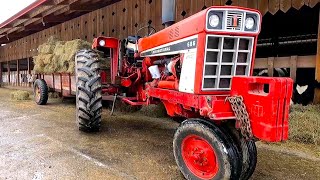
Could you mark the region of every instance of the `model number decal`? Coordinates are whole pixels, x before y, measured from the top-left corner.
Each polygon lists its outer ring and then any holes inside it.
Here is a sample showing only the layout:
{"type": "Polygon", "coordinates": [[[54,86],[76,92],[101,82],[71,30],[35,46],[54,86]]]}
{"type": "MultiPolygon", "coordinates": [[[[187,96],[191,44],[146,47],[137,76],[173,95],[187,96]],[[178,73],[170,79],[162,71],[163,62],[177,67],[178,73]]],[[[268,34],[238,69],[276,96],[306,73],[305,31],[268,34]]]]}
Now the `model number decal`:
{"type": "Polygon", "coordinates": [[[195,40],[187,42],[187,47],[195,47],[196,45],[196,41],[195,40]]]}
{"type": "Polygon", "coordinates": [[[178,41],[174,44],[169,45],[160,47],[161,48],[157,48],[150,50],[148,50],[142,53],[141,52],[141,56],[152,56],[160,54],[163,54],[175,52],[179,53],[179,51],[182,51],[196,48],[197,44],[197,38],[192,38],[194,39],[184,40],[180,40],[178,41]]]}

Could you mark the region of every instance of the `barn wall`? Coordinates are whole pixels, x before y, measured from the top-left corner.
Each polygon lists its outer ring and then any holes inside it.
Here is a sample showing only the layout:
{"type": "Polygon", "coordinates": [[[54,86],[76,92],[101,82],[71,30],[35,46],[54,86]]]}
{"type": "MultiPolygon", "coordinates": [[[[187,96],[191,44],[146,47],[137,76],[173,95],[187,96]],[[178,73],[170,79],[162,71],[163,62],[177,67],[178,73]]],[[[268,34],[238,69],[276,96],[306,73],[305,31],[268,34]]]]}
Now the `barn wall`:
{"type": "MultiPolygon", "coordinates": [[[[56,26],[47,29],[23,38],[8,44],[6,46],[0,47],[0,61],[6,61],[27,58],[37,55],[37,47],[46,41],[49,36],[56,36],[63,40],[70,40],[79,38],[89,41],[100,35],[122,38],[126,37],[128,35],[133,35],[142,26],[146,25],[149,21],[157,30],[161,30],[163,27],[161,23],[161,0],[122,0],[122,1],[84,15],[56,26]]],[[[280,10],[286,12],[291,6],[297,9],[304,5],[313,7],[320,0],[237,0],[233,0],[233,5],[259,9],[263,15],[268,11],[273,14],[280,10]]],[[[223,5],[227,0],[176,0],[176,20],[179,21],[199,11],[204,8],[214,5],[223,5]]]]}

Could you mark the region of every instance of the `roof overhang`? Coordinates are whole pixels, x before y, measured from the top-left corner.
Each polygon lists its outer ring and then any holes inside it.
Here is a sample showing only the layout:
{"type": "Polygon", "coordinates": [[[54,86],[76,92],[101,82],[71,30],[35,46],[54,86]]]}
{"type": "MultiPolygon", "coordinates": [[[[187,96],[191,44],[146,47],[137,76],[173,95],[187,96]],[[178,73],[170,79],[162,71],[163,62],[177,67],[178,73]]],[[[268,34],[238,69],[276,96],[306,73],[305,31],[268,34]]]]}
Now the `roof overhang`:
{"type": "Polygon", "coordinates": [[[16,14],[0,24],[0,44],[8,43],[29,35],[43,30],[61,23],[72,19],[101,8],[116,2],[120,0],[37,0],[16,14]]]}

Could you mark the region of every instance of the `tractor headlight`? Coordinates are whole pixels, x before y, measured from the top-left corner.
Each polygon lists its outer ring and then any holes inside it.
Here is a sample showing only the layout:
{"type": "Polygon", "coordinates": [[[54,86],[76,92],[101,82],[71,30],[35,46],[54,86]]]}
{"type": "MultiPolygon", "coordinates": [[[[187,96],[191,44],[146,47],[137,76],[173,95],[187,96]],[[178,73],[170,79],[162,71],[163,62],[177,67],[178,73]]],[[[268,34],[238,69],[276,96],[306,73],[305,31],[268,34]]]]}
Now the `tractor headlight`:
{"type": "Polygon", "coordinates": [[[206,21],[207,21],[206,25],[208,30],[220,30],[222,29],[223,19],[224,14],[223,11],[220,11],[212,10],[208,12],[206,21]]]}
{"type": "Polygon", "coordinates": [[[215,15],[211,15],[209,18],[209,25],[214,28],[215,28],[219,25],[220,21],[220,19],[218,15],[214,14],[215,15]]]}
{"type": "Polygon", "coordinates": [[[99,43],[100,46],[105,46],[105,40],[100,40],[99,43]]]}
{"type": "Polygon", "coordinates": [[[255,25],[255,20],[251,17],[247,17],[249,18],[246,18],[245,24],[245,28],[248,30],[252,30],[253,29],[255,25]]]}

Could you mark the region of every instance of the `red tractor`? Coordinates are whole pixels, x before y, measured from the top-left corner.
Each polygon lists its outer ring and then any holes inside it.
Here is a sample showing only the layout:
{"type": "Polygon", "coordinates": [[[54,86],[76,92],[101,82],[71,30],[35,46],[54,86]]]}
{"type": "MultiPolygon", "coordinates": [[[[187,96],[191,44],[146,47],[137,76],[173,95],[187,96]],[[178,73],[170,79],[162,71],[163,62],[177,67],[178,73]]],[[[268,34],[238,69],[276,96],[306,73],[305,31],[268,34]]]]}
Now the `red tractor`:
{"type": "Polygon", "coordinates": [[[94,39],[93,48],[103,52],[105,57],[110,58],[110,71],[104,71],[99,69],[100,63],[94,50],[82,50],[76,54],[76,80],[77,120],[80,130],[88,132],[99,130],[101,121],[102,101],[107,100],[113,101],[117,98],[129,105],[139,107],[154,104],[163,103],[169,116],[176,118],[185,118],[177,129],[173,141],[173,149],[176,162],[186,179],[248,179],[254,171],[257,160],[257,153],[255,141],[279,142],[288,139],[288,122],[289,106],[293,83],[290,78],[282,78],[252,77],[257,38],[260,31],[261,21],[261,14],[256,10],[239,7],[228,6],[218,7],[213,6],[155,33],[149,35],[143,38],[136,36],[131,36],[124,40],[102,36],[94,39]]]}

